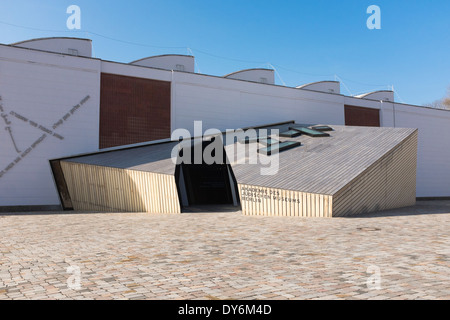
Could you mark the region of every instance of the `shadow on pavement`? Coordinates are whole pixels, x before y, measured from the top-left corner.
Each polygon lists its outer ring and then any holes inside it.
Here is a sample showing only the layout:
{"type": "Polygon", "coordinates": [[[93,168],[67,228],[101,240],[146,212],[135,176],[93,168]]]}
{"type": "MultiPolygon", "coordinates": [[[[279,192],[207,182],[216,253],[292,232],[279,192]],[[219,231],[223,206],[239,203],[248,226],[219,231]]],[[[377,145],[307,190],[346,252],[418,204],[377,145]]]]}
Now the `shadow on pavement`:
{"type": "Polygon", "coordinates": [[[418,200],[415,206],[376,212],[344,217],[345,218],[374,218],[383,217],[406,216],[418,215],[441,214],[450,214],[450,200],[418,200]]]}
{"type": "Polygon", "coordinates": [[[237,212],[241,210],[240,206],[224,205],[199,205],[195,206],[192,206],[183,208],[182,212],[183,214],[188,213],[206,213],[227,212],[237,212]]]}

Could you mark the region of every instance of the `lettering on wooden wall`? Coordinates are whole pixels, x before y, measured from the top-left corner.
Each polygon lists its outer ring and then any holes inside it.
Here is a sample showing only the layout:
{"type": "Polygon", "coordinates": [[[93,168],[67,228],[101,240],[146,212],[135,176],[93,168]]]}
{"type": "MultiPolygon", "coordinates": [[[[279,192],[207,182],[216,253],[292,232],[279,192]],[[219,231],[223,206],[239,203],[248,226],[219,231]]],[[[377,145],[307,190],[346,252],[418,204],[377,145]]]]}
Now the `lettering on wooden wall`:
{"type": "Polygon", "coordinates": [[[282,196],[279,190],[268,189],[264,188],[252,187],[241,187],[241,200],[246,201],[260,203],[264,200],[272,200],[293,203],[301,203],[301,199],[286,197],[282,196]]]}

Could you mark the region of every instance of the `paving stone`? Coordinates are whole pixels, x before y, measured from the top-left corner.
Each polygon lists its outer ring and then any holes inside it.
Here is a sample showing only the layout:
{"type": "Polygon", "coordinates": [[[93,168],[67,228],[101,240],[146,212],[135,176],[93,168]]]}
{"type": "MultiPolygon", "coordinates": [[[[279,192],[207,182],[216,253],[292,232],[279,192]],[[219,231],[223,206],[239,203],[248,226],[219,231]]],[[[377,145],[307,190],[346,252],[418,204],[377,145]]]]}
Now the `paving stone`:
{"type": "Polygon", "coordinates": [[[201,299],[283,299],[383,299],[418,300],[450,299],[449,229],[450,221],[450,201],[425,201],[411,207],[349,218],[321,219],[244,216],[239,212],[193,213],[178,215],[161,215],[128,213],[76,214],[59,213],[48,215],[2,215],[0,221],[0,299],[51,299],[55,300],[84,299],[110,300],[115,299],[201,299]],[[68,287],[69,282],[74,283],[77,275],[67,270],[70,266],[79,268],[81,289],[73,290],[68,287]],[[370,287],[376,277],[375,270],[379,271],[381,290],[375,290],[370,287]],[[378,228],[378,232],[364,232],[360,229],[378,228]]]}

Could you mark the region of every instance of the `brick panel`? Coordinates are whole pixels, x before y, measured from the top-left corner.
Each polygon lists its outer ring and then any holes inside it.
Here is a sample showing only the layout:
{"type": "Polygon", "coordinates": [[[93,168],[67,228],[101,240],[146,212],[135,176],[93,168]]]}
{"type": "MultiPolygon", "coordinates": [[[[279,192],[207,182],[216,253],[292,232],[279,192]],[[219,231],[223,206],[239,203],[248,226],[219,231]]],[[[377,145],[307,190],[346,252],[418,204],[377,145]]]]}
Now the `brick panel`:
{"type": "Polygon", "coordinates": [[[380,127],[380,117],[379,110],[377,109],[345,105],[345,124],[348,126],[363,126],[376,127],[380,127]]]}
{"type": "Polygon", "coordinates": [[[171,86],[170,82],[103,73],[102,72],[101,77],[100,118],[100,135],[99,148],[105,148],[162,139],[170,137],[170,96],[171,86]]]}

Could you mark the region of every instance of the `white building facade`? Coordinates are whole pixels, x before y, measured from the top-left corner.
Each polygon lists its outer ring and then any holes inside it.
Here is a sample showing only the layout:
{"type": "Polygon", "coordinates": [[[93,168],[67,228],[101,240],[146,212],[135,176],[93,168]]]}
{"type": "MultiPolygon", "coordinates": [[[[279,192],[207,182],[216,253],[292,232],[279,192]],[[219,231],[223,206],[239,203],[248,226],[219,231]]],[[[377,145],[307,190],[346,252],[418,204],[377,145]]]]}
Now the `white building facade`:
{"type": "Polygon", "coordinates": [[[263,69],[245,70],[222,77],[194,73],[194,56],[168,55],[145,59],[128,64],[100,60],[91,57],[91,41],[87,39],[48,38],[8,45],[0,45],[0,211],[43,209],[56,209],[61,207],[49,160],[155,140],[170,139],[171,132],[178,128],[185,128],[193,132],[194,121],[203,121],[203,129],[214,128],[224,130],[292,120],[298,123],[348,125],[369,125],[419,129],[417,185],[417,197],[433,198],[450,197],[450,111],[396,103],[392,92],[384,91],[353,97],[341,94],[338,81],[325,81],[292,88],[274,84],[273,71],[263,69]]]}

